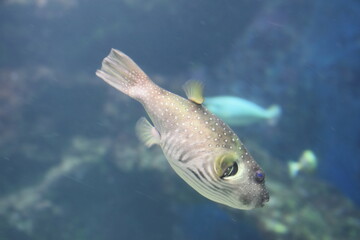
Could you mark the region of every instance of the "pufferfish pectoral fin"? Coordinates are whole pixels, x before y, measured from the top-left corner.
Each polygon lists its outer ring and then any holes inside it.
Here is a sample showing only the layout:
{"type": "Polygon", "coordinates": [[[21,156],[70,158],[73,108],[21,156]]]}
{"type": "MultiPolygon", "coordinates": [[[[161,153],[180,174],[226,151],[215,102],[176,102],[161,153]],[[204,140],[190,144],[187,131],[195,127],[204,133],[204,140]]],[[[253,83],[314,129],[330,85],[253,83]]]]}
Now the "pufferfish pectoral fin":
{"type": "Polygon", "coordinates": [[[193,80],[190,80],[185,83],[183,87],[184,90],[188,99],[196,103],[197,104],[201,104],[204,102],[203,91],[203,85],[201,82],[193,80]]]}
{"type": "Polygon", "coordinates": [[[136,133],[140,140],[148,147],[150,147],[155,144],[159,144],[160,142],[160,135],[156,128],[144,117],[141,117],[137,122],[135,127],[136,133]]]}

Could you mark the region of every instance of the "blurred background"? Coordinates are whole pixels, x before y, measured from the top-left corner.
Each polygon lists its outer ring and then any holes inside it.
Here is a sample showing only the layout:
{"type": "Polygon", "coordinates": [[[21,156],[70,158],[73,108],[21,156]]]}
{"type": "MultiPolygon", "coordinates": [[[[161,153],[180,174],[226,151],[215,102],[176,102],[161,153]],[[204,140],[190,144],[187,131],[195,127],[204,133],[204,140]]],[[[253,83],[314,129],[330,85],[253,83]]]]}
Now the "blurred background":
{"type": "Polygon", "coordinates": [[[272,1],[206,0],[1,0],[0,5],[0,240],[47,239],[97,240],[128,239],[340,239],[360,239],[360,96],[360,2],[355,0],[297,1],[276,0],[272,1]],[[174,173],[158,147],[147,149],[135,138],[134,124],[145,113],[140,104],[112,88],[94,75],[111,48],[116,48],[131,56],[156,83],[166,89],[183,96],[181,85],[190,78],[205,82],[205,97],[229,95],[260,105],[265,115],[256,115],[257,122],[232,126],[266,173],[271,200],[264,208],[248,211],[231,209],[209,201],[198,194],[174,173]],[[266,119],[266,110],[274,104],[281,110],[275,119],[266,119]]]}

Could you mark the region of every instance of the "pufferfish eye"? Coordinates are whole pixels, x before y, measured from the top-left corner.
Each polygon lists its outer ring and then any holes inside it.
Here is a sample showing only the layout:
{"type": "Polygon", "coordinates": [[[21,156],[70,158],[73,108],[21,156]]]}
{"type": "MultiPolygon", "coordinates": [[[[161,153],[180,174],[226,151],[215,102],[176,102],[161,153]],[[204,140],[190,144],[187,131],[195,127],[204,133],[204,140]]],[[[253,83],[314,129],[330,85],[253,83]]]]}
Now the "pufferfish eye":
{"type": "Polygon", "coordinates": [[[263,171],[259,170],[258,169],[255,173],[255,179],[258,183],[262,183],[264,181],[265,177],[265,173],[263,171]]]}
{"type": "Polygon", "coordinates": [[[234,162],[231,166],[227,167],[223,173],[223,175],[219,178],[223,178],[222,179],[226,177],[234,176],[237,172],[238,170],[238,166],[236,162],[234,162]]]}

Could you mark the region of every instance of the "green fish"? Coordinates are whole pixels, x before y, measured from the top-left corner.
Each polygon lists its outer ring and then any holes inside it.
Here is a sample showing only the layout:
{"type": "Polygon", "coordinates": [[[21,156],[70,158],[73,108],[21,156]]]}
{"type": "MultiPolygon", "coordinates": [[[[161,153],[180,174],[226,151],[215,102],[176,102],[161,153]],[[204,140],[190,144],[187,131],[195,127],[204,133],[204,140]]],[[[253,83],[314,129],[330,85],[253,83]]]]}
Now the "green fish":
{"type": "Polygon", "coordinates": [[[262,121],[266,121],[273,125],[277,122],[281,114],[281,107],[277,105],[273,105],[266,109],[265,109],[254,103],[245,99],[237,97],[231,96],[218,96],[214,97],[206,98],[205,105],[209,110],[218,116],[224,121],[231,126],[245,126],[262,121]]]}
{"type": "Polygon", "coordinates": [[[202,93],[203,85],[198,82],[188,82],[183,86],[188,99],[183,98],[159,87],[126,55],[118,50],[112,49],[109,55],[103,60],[101,70],[97,70],[96,75],[115,88],[140,102],[148,114],[153,124],[143,117],[136,123],[136,132],[141,141],[148,147],[155,145],[159,145],[171,166],[180,177],[198,192],[210,200],[238,209],[251,209],[263,206],[269,199],[269,194],[265,186],[265,174],[229,126],[205,108],[202,104],[204,100],[202,93]]]}

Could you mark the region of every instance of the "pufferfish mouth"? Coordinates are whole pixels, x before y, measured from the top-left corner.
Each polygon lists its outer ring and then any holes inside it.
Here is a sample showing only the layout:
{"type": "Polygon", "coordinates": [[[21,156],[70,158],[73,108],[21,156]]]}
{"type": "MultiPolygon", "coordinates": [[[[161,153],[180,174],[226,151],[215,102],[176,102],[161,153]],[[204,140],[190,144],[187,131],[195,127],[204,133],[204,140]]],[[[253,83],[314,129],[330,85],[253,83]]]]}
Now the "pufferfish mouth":
{"type": "Polygon", "coordinates": [[[257,196],[249,195],[241,196],[240,199],[241,204],[246,207],[249,207],[249,209],[256,208],[264,207],[266,202],[268,202],[270,198],[268,191],[265,189],[263,189],[257,196]]]}
{"type": "Polygon", "coordinates": [[[262,194],[260,199],[256,207],[262,207],[266,204],[265,203],[269,201],[270,197],[268,192],[267,191],[262,194]]]}

